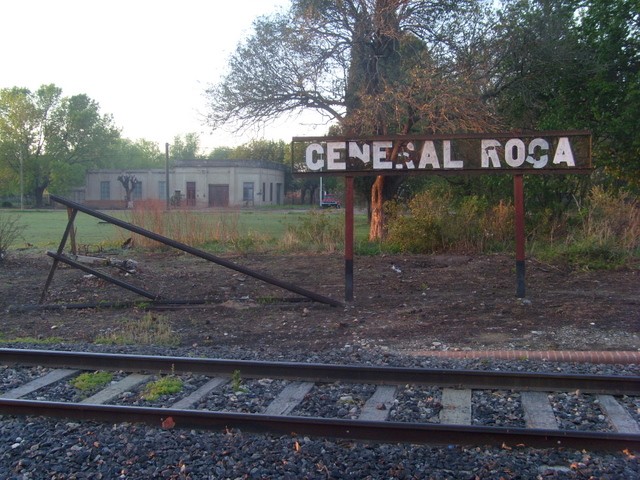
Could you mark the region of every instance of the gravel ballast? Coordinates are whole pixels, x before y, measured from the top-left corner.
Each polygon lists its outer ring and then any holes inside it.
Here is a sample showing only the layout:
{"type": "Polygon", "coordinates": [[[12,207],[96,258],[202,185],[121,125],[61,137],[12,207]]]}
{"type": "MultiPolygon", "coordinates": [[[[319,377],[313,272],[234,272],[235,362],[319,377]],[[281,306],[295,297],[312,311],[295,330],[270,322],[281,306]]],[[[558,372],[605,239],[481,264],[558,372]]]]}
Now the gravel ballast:
{"type": "MultiPolygon", "coordinates": [[[[397,479],[548,479],[633,479],[640,478],[640,462],[633,452],[592,452],[566,448],[535,449],[524,446],[432,446],[401,444],[379,444],[298,436],[294,432],[285,436],[253,434],[236,430],[213,432],[209,431],[157,428],[144,425],[77,422],[55,419],[2,416],[0,422],[0,479],[136,479],[149,478],[188,479],[397,479]]],[[[214,357],[344,364],[381,365],[533,372],[561,372],[640,375],[638,365],[591,365],[525,361],[463,360],[405,357],[378,348],[349,346],[320,355],[310,355],[305,352],[279,352],[218,349],[111,348],[91,346],[63,345],[49,348],[162,355],[214,357]]],[[[373,389],[368,385],[323,384],[297,408],[296,415],[322,415],[339,419],[357,416],[360,406],[373,389]],[[326,398],[326,403],[317,403],[316,397],[326,398]]],[[[519,394],[507,391],[474,392],[473,424],[522,427],[519,394]]],[[[436,387],[399,386],[395,402],[390,410],[390,421],[437,421],[441,391],[436,387]]],[[[586,396],[574,392],[553,395],[551,400],[560,417],[561,428],[581,429],[602,428],[603,416],[597,401],[584,401],[586,396]]],[[[278,380],[246,381],[246,391],[238,392],[222,389],[208,401],[206,408],[221,408],[223,398],[232,401],[234,411],[261,411],[285,382],[278,380]]],[[[628,397],[622,400],[637,419],[638,399],[628,397]]],[[[20,369],[5,369],[0,378],[28,375],[20,369]]],[[[6,391],[15,381],[1,379],[0,388],[6,391]]],[[[202,379],[194,377],[188,391],[200,384],[202,379]]],[[[140,403],[134,391],[126,403],[140,403]]]]}

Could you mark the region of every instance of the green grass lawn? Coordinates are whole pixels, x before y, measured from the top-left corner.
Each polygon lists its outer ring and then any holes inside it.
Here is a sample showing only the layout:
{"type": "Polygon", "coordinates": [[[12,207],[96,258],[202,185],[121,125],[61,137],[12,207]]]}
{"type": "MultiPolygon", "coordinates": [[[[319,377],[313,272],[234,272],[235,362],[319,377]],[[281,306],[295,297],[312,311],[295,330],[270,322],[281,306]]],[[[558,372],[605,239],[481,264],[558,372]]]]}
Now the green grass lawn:
{"type": "MultiPolygon", "coordinates": [[[[248,209],[208,212],[192,211],[188,214],[207,216],[213,221],[223,221],[234,226],[240,236],[254,234],[277,242],[285,234],[288,226],[298,224],[309,215],[310,210],[297,209],[293,210],[285,209],[278,210],[270,208],[268,209],[248,209]]],[[[14,243],[13,248],[33,247],[50,249],[57,247],[65,230],[68,219],[66,210],[18,210],[6,209],[0,211],[0,215],[17,216],[24,229],[19,239],[14,243]]],[[[76,239],[78,245],[100,246],[118,245],[131,235],[127,231],[79,211],[75,219],[76,239]]],[[[356,240],[366,239],[368,232],[366,214],[355,215],[355,224],[356,240]]],[[[107,214],[126,221],[131,221],[131,213],[126,211],[102,211],[107,214]]],[[[343,211],[331,210],[322,213],[343,218],[343,211]]]]}

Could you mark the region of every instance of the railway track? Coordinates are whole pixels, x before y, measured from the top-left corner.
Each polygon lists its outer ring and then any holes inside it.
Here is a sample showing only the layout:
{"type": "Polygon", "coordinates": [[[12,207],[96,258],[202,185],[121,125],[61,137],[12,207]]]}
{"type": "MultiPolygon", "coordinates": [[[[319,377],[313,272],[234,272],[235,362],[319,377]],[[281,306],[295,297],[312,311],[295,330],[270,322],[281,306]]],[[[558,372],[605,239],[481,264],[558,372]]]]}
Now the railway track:
{"type": "Polygon", "coordinates": [[[344,438],[393,443],[527,446],[536,447],[566,447],[612,450],[640,450],[640,426],[626,400],[640,396],[640,376],[577,375],[361,366],[144,356],[34,350],[0,349],[0,414],[59,417],[110,422],[140,422],[165,428],[238,429],[248,431],[344,438]],[[594,427],[580,429],[562,423],[554,409],[554,395],[573,395],[577,402],[595,403],[601,413],[594,427]],[[116,371],[115,381],[83,398],[69,399],[69,380],[83,372],[116,371]],[[146,402],[140,394],[146,384],[165,376],[189,379],[189,389],[153,402],[146,402]],[[475,412],[487,407],[501,410],[503,406],[486,407],[494,396],[504,402],[516,403],[516,408],[505,409],[506,418],[498,426],[477,424],[475,412]],[[253,400],[253,407],[234,407],[234,400],[249,395],[253,400]],[[396,400],[403,397],[402,409],[396,400]],[[25,379],[19,385],[15,378],[25,379]]]}

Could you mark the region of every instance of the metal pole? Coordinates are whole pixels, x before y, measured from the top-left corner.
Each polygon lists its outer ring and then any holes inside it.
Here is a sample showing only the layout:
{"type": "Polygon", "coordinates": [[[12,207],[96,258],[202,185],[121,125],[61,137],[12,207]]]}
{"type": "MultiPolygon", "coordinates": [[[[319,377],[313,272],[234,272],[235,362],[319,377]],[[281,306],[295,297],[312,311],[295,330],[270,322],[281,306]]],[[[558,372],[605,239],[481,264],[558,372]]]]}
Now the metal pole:
{"type": "Polygon", "coordinates": [[[516,260],[516,282],[517,280],[516,295],[519,298],[525,298],[525,222],[524,199],[523,174],[514,175],[514,196],[515,218],[516,260]]]}
{"type": "Polygon", "coordinates": [[[24,208],[24,185],[23,164],[23,156],[21,152],[20,157],[20,209],[23,210],[24,208]]]}
{"type": "Polygon", "coordinates": [[[354,297],[353,278],[354,237],[354,176],[346,176],[345,179],[345,263],[345,301],[352,301],[354,297]]]}
{"type": "Polygon", "coordinates": [[[165,165],[165,184],[166,206],[166,210],[169,211],[170,209],[170,196],[169,173],[169,143],[165,143],[165,156],[166,160],[165,165]]]}

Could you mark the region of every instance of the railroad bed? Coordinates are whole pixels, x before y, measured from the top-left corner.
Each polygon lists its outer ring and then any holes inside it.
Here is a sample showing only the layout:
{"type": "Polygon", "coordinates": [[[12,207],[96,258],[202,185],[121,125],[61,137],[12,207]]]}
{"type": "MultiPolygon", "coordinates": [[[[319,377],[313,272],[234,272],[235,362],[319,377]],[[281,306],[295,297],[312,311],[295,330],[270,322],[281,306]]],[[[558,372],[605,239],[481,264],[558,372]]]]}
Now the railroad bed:
{"type": "Polygon", "coordinates": [[[516,445],[618,450],[640,450],[639,414],[640,376],[554,374],[339,365],[206,359],[175,357],[0,349],[0,364],[5,366],[0,373],[0,414],[37,415],[114,422],[140,422],[165,428],[230,429],[375,441],[454,445],[516,445]],[[113,371],[115,378],[103,389],[82,396],[68,381],[85,371],[113,371]],[[180,378],[182,385],[180,392],[149,401],[143,393],[145,385],[166,376],[180,378]]]}

